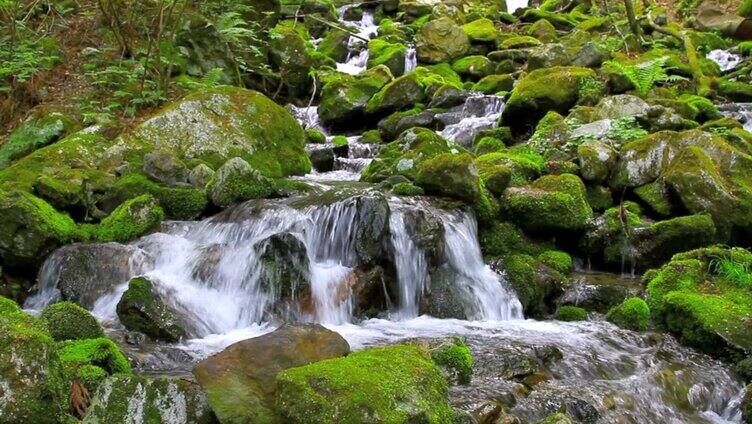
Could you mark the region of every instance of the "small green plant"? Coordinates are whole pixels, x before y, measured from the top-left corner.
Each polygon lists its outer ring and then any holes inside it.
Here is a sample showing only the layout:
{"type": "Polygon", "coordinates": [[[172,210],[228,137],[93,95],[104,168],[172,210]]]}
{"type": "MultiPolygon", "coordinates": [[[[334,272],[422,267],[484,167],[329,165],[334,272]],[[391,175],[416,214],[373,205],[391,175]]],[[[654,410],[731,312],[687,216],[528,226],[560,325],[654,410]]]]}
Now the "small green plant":
{"type": "Polygon", "coordinates": [[[631,82],[638,94],[645,95],[658,83],[663,82],[674,82],[687,80],[680,76],[667,74],[667,69],[666,65],[669,58],[668,55],[637,64],[626,64],[613,60],[607,62],[603,65],[611,70],[622,74],[631,82]]]}
{"type": "Polygon", "coordinates": [[[742,263],[731,259],[717,258],[710,261],[710,270],[714,273],[725,283],[744,288],[752,288],[752,268],[749,263],[742,263]]]}

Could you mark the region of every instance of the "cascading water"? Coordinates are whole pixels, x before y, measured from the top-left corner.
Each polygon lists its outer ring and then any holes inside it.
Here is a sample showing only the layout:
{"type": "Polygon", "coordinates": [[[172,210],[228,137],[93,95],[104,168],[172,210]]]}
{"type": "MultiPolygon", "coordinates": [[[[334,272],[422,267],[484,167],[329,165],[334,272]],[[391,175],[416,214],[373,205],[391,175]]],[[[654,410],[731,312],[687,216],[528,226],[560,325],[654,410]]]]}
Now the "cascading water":
{"type": "Polygon", "coordinates": [[[368,48],[364,44],[364,40],[369,40],[377,33],[378,27],[374,21],[374,15],[372,10],[363,10],[361,20],[359,21],[347,21],[342,18],[348,9],[354,7],[354,5],[346,5],[339,8],[340,23],[346,26],[355,26],[357,36],[351,36],[348,41],[348,55],[345,63],[337,63],[337,71],[353,75],[359,74],[366,69],[369,56],[368,48]]]}
{"type": "Polygon", "coordinates": [[[405,57],[404,73],[406,74],[416,69],[417,65],[417,51],[414,45],[409,45],[405,57]]]}
{"type": "Polygon", "coordinates": [[[735,54],[728,51],[728,50],[717,49],[709,52],[706,57],[711,60],[718,64],[722,72],[730,71],[737,67],[744,59],[741,55],[735,54]]]}
{"type": "Polygon", "coordinates": [[[719,110],[723,115],[735,118],[736,119],[741,122],[745,130],[752,131],[752,103],[733,103],[719,106],[719,110]]]}
{"type": "Polygon", "coordinates": [[[499,119],[504,110],[505,103],[503,98],[495,95],[486,95],[475,93],[466,99],[463,105],[458,106],[436,116],[437,119],[445,124],[445,128],[438,134],[465,147],[472,147],[473,142],[477,134],[484,130],[495,128],[498,124],[499,119]]]}
{"type": "Polygon", "coordinates": [[[528,7],[529,3],[530,0],[508,0],[506,1],[508,12],[513,14],[516,10],[521,8],[528,7]]]}

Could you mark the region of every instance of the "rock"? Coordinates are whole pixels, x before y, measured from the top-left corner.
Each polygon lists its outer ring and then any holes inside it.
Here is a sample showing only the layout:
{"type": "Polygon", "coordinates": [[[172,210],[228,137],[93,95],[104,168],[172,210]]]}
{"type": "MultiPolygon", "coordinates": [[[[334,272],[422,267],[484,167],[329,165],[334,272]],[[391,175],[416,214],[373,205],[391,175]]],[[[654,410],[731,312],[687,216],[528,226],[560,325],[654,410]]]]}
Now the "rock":
{"type": "Polygon", "coordinates": [[[53,143],[63,138],[74,131],[78,127],[78,123],[69,115],[61,111],[50,110],[43,108],[37,108],[16,128],[9,134],[5,142],[0,147],[0,168],[4,167],[13,161],[27,155],[35,150],[53,143]]]}
{"type": "Polygon", "coordinates": [[[418,168],[418,172],[415,182],[429,194],[452,197],[471,203],[479,201],[482,194],[478,170],[474,163],[471,155],[467,153],[459,154],[443,153],[422,162],[418,168]]]}
{"type": "Polygon", "coordinates": [[[563,294],[554,302],[561,307],[570,306],[575,306],[590,311],[605,313],[613,306],[618,304],[627,298],[630,292],[629,287],[625,285],[624,281],[618,279],[608,278],[608,275],[589,275],[588,274],[577,277],[572,284],[565,289],[563,294]]]}
{"type": "Polygon", "coordinates": [[[554,67],[532,71],[516,84],[508,101],[500,123],[505,126],[509,126],[518,131],[525,128],[530,128],[549,111],[554,111],[564,114],[577,103],[580,93],[580,86],[586,80],[595,78],[595,72],[587,68],[571,67],[554,67]]]}
{"type": "Polygon", "coordinates": [[[69,340],[58,343],[58,349],[61,362],[67,382],[79,381],[92,394],[101,383],[109,376],[115,374],[132,374],[132,368],[126,357],[114,342],[103,335],[97,338],[91,338],[80,340],[69,340]]]}
{"type": "Polygon", "coordinates": [[[469,56],[466,56],[453,62],[452,69],[460,75],[474,80],[478,80],[491,74],[495,71],[495,66],[487,57],[479,55],[473,55],[469,56]]]}
{"type": "Polygon", "coordinates": [[[637,261],[641,268],[659,266],[669,260],[674,254],[712,244],[715,239],[716,228],[712,219],[709,215],[694,215],[675,218],[657,222],[646,227],[634,229],[633,236],[634,249],[637,253],[637,261]]]}
{"type": "Polygon", "coordinates": [[[272,194],[273,190],[273,185],[272,181],[244,160],[238,157],[227,161],[217,172],[207,185],[207,189],[209,197],[214,204],[220,207],[226,207],[247,200],[266,197],[272,194]]]}
{"type": "Polygon", "coordinates": [[[531,231],[574,231],[583,229],[593,213],[588,203],[584,184],[577,176],[570,174],[544,176],[527,186],[519,187],[508,187],[501,201],[502,210],[524,229],[531,231]]]}
{"type": "Polygon", "coordinates": [[[318,111],[321,120],[325,125],[340,128],[346,128],[354,126],[353,120],[357,121],[364,113],[367,102],[386,84],[392,80],[392,74],[387,66],[376,66],[356,76],[340,75],[325,82],[321,92],[321,100],[318,111]]]}
{"type": "Polygon", "coordinates": [[[358,263],[361,265],[366,264],[372,264],[385,255],[385,251],[384,246],[389,233],[389,222],[390,210],[388,202],[382,193],[373,192],[358,196],[352,199],[355,203],[356,212],[353,221],[355,227],[354,234],[354,245],[358,263]]]}
{"type": "Polygon", "coordinates": [[[369,349],[353,353],[346,357],[329,360],[283,371],[277,377],[278,390],[277,403],[284,419],[290,423],[307,423],[366,422],[370,421],[387,422],[451,422],[452,410],[447,401],[447,383],[441,372],[433,363],[426,352],[414,345],[397,345],[386,347],[369,349]]]}
{"type": "Polygon", "coordinates": [[[264,292],[270,293],[274,302],[291,302],[308,298],[310,294],[310,278],[308,253],[302,241],[290,233],[283,233],[273,235],[258,243],[256,247],[261,265],[260,285],[264,292]]]}
{"type": "Polygon", "coordinates": [[[215,175],[215,171],[213,170],[205,164],[199,164],[191,170],[188,176],[188,181],[192,186],[200,189],[204,189],[208,183],[215,175]]]}
{"type": "Polygon", "coordinates": [[[613,169],[617,160],[617,152],[609,145],[601,141],[586,141],[577,148],[577,152],[580,166],[580,174],[584,180],[591,182],[598,183],[604,182],[608,179],[611,169],[613,169]]]}
{"type": "Polygon", "coordinates": [[[310,163],[304,149],[305,132],[288,110],[260,93],[235,87],[221,86],[196,91],[175,102],[170,103],[130,132],[120,136],[108,150],[108,156],[126,155],[132,149],[141,147],[153,150],[164,150],[172,152],[183,161],[202,160],[215,169],[231,158],[239,157],[251,164],[267,177],[279,177],[304,174],[310,172],[310,163]]]}
{"type": "Polygon", "coordinates": [[[463,104],[471,94],[471,92],[448,85],[444,85],[435,91],[428,106],[430,108],[449,108],[463,104]]]}
{"type": "Polygon", "coordinates": [[[24,422],[46,424],[58,423],[63,414],[68,410],[68,389],[65,385],[61,369],[60,361],[54,340],[48,333],[44,322],[20,310],[7,307],[0,314],[0,359],[0,385],[2,392],[0,399],[0,421],[7,423],[20,423],[24,422]]]}
{"type": "Polygon", "coordinates": [[[188,179],[188,170],[184,164],[172,152],[164,151],[154,151],[144,155],[143,171],[145,175],[153,181],[167,185],[176,185],[186,183],[188,179]]]}
{"type": "Polygon", "coordinates": [[[130,420],[134,422],[176,424],[186,423],[205,424],[214,424],[217,420],[208,403],[206,397],[197,384],[183,379],[175,379],[164,377],[151,377],[131,375],[116,375],[106,379],[92,396],[92,402],[83,420],[83,424],[126,422],[130,420]]]}
{"type": "Polygon", "coordinates": [[[468,298],[470,295],[455,283],[460,276],[455,271],[448,266],[444,265],[436,269],[431,270],[429,283],[419,302],[419,314],[439,318],[464,320],[473,318],[472,313],[466,306],[470,300],[468,298]]]}
{"type": "Polygon", "coordinates": [[[748,422],[752,421],[752,383],[746,387],[746,392],[741,404],[740,408],[742,412],[742,417],[748,422]]]}
{"type": "Polygon", "coordinates": [[[186,336],[186,331],[183,324],[177,314],[166,305],[160,298],[151,281],[143,277],[139,277],[129,280],[128,288],[123,294],[117,305],[117,314],[122,324],[129,330],[141,332],[157,340],[172,342],[177,341],[186,336]]]}
{"type": "Polygon", "coordinates": [[[461,26],[471,43],[494,43],[497,39],[498,35],[498,31],[495,27],[494,23],[491,19],[485,18],[480,18],[461,26]]]}
{"type": "Polygon", "coordinates": [[[71,301],[88,309],[92,309],[96,301],[104,295],[111,292],[119,285],[126,281],[133,275],[137,275],[145,271],[148,266],[148,260],[138,248],[114,243],[100,243],[98,244],[73,244],[60,248],[50,255],[40,270],[38,280],[39,288],[52,287],[59,288],[62,299],[71,301]]]}
{"type": "Polygon", "coordinates": [[[97,241],[104,242],[116,241],[117,242],[126,242],[142,236],[155,229],[165,217],[165,213],[154,197],[148,194],[145,194],[129,200],[120,205],[111,213],[100,222],[92,231],[94,237],[97,241]]]}
{"type": "Polygon", "coordinates": [[[444,226],[440,218],[421,209],[405,209],[403,219],[405,228],[415,246],[423,252],[430,266],[440,266],[446,261],[445,252],[445,233],[444,226]]]}
{"type": "Polygon", "coordinates": [[[526,316],[531,317],[542,317],[548,315],[550,300],[555,298],[562,293],[562,288],[567,281],[565,276],[541,263],[531,256],[526,254],[513,254],[502,259],[496,260],[491,263],[491,268],[501,276],[502,280],[507,282],[515,291],[521,303],[526,316]]]}
{"type": "Polygon", "coordinates": [[[593,42],[586,42],[572,58],[572,64],[575,66],[590,68],[596,68],[600,67],[607,57],[607,53],[603,51],[593,42]]]}
{"type": "Polygon", "coordinates": [[[309,157],[314,169],[319,172],[328,172],[334,169],[335,156],[332,148],[327,146],[322,146],[322,147],[309,150],[309,157]]]}
{"type": "Polygon", "coordinates": [[[279,71],[282,80],[292,97],[307,94],[310,77],[309,74],[312,62],[305,44],[311,39],[303,25],[295,25],[294,20],[285,20],[277,24],[270,32],[272,34],[269,43],[271,61],[279,71]]]}
{"type": "Polygon", "coordinates": [[[277,375],[285,370],[332,358],[344,356],[350,352],[349,345],[341,336],[316,324],[301,324],[296,326],[285,325],[271,333],[236,343],[221,352],[201,361],[194,367],[193,374],[206,393],[210,405],[222,423],[272,423],[283,422],[278,412],[275,395],[278,391],[277,375]]]}
{"type": "MultiPolygon", "coordinates": [[[[333,28],[332,28],[327,31],[325,36],[320,42],[318,46],[318,51],[330,58],[336,62],[345,62],[348,54],[348,42],[350,38],[350,34],[348,32],[333,28]]],[[[377,65],[369,66],[370,68],[377,65]]]]}
{"type": "Polygon", "coordinates": [[[50,334],[55,341],[89,339],[105,336],[102,328],[94,317],[86,310],[71,302],[65,301],[51,304],[44,308],[39,317],[42,320],[47,324],[50,334]]]}
{"type": "Polygon", "coordinates": [[[392,43],[383,39],[377,38],[369,41],[368,44],[369,55],[367,65],[369,69],[381,65],[385,65],[391,71],[392,75],[397,76],[404,74],[405,70],[405,58],[407,51],[407,47],[401,43],[392,43]]]}
{"type": "Polygon", "coordinates": [[[528,35],[532,36],[544,43],[551,43],[555,42],[558,37],[555,27],[547,20],[542,19],[533,23],[528,29],[528,35]]]}
{"type": "Polygon", "coordinates": [[[554,317],[556,320],[568,322],[584,321],[587,320],[587,311],[582,308],[574,306],[561,306],[556,309],[554,313],[554,317]]]}
{"type": "Polygon", "coordinates": [[[638,297],[632,297],[610,310],[607,315],[607,319],[611,322],[620,327],[636,331],[646,331],[648,327],[650,319],[650,310],[646,302],[642,299],[638,297]]]}
{"type": "Polygon", "coordinates": [[[527,62],[527,67],[528,71],[547,69],[557,67],[563,67],[571,65],[571,56],[565,47],[560,43],[542,45],[521,50],[516,50],[521,57],[517,60],[523,60],[527,62]]]}
{"type": "Polygon", "coordinates": [[[179,220],[191,220],[197,218],[207,207],[209,202],[204,188],[180,187],[168,187],[157,184],[140,174],[131,174],[120,178],[108,191],[105,197],[101,199],[98,206],[105,211],[109,211],[129,200],[147,194],[157,199],[167,218],[179,220]]]}
{"type": "Polygon", "coordinates": [[[506,38],[499,43],[499,48],[503,50],[516,49],[523,49],[542,45],[540,41],[534,37],[528,36],[512,36],[507,38],[506,38]]]}
{"type": "Polygon", "coordinates": [[[427,128],[432,127],[435,121],[435,113],[430,110],[420,110],[416,108],[402,112],[397,112],[379,121],[378,126],[381,137],[385,140],[393,140],[398,137],[401,133],[412,128],[419,127],[427,128]]]}
{"type": "Polygon", "coordinates": [[[599,119],[611,119],[611,120],[633,116],[642,116],[647,114],[650,109],[650,105],[640,98],[632,95],[622,94],[623,95],[608,96],[604,98],[595,106],[596,114],[599,119]]]}
{"type": "Polygon", "coordinates": [[[367,102],[365,109],[367,113],[374,114],[385,114],[411,107],[417,103],[422,102],[425,98],[424,87],[419,83],[417,73],[411,72],[411,73],[397,78],[388,83],[367,102]]]}
{"type": "Polygon", "coordinates": [[[385,288],[389,286],[388,278],[383,268],[379,266],[375,266],[365,270],[356,269],[350,277],[344,283],[350,287],[353,303],[353,316],[360,318],[370,318],[375,317],[388,310],[391,304],[390,297],[386,292],[385,288]]]}
{"type": "Polygon", "coordinates": [[[421,27],[416,36],[415,40],[418,60],[424,63],[437,63],[451,61],[466,54],[470,48],[470,43],[468,37],[460,26],[455,23],[451,18],[443,17],[438,19],[430,21],[421,27]]]}
{"type": "Polygon", "coordinates": [[[498,75],[489,75],[484,77],[473,86],[473,91],[481,92],[487,94],[493,94],[505,91],[510,91],[513,89],[514,79],[511,74],[500,74],[498,75]]]}
{"type": "Polygon", "coordinates": [[[564,413],[555,413],[548,416],[544,419],[538,422],[537,424],[574,424],[575,422],[564,413]]]}
{"type": "Polygon", "coordinates": [[[426,349],[434,363],[440,368],[446,377],[450,384],[469,385],[471,380],[472,374],[473,357],[471,352],[464,340],[458,337],[446,337],[434,339],[418,341],[418,344],[426,349]]]}

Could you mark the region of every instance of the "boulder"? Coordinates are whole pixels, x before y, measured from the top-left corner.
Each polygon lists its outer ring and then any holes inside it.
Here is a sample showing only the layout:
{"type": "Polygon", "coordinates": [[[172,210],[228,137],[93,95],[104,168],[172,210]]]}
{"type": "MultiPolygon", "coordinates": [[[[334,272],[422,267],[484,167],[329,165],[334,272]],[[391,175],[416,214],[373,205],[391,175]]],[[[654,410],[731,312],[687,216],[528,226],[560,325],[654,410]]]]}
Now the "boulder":
{"type": "Polygon", "coordinates": [[[114,342],[103,335],[97,338],[90,338],[79,340],[69,340],[58,343],[58,350],[65,378],[69,382],[77,381],[93,394],[97,387],[109,376],[115,374],[132,374],[132,368],[127,358],[114,342]]]}
{"type": "Polygon", "coordinates": [[[387,66],[377,66],[355,76],[349,75],[339,75],[326,81],[321,91],[321,99],[318,111],[321,120],[325,125],[341,128],[353,127],[357,121],[364,113],[367,102],[386,84],[392,80],[392,74],[387,66]]]}
{"type": "Polygon", "coordinates": [[[516,253],[494,261],[490,265],[495,272],[500,275],[501,279],[509,284],[515,291],[527,317],[543,317],[550,313],[551,301],[563,293],[563,288],[567,281],[566,277],[557,271],[545,265],[530,255],[516,253]]]}
{"type": "Polygon", "coordinates": [[[261,265],[261,274],[259,278],[261,287],[266,293],[270,293],[273,301],[285,303],[308,298],[310,294],[310,277],[308,253],[303,242],[290,233],[282,233],[273,235],[258,243],[256,247],[261,265]]]}
{"type": "Polygon", "coordinates": [[[491,74],[495,71],[495,65],[487,57],[479,55],[472,55],[470,56],[466,56],[457,60],[452,63],[452,69],[460,75],[473,80],[478,80],[491,74]]]}
{"type": "Polygon", "coordinates": [[[498,39],[499,32],[495,27],[494,23],[491,19],[485,18],[480,18],[461,26],[471,43],[493,43],[498,39]]]}
{"type": "Polygon", "coordinates": [[[188,180],[188,170],[184,163],[173,153],[168,151],[154,151],[144,155],[143,164],[143,171],[146,176],[153,181],[167,185],[172,185],[185,184],[188,180]]]}
{"type": "Polygon", "coordinates": [[[89,339],[103,337],[104,333],[102,328],[94,317],[86,310],[71,302],[65,301],[51,304],[44,308],[40,314],[39,318],[44,321],[49,329],[50,334],[55,341],[89,339]]]}
{"type": "Polygon", "coordinates": [[[415,182],[429,194],[456,198],[471,203],[479,201],[482,194],[478,170],[474,163],[471,155],[467,153],[458,154],[448,153],[443,153],[422,162],[419,167],[415,182]]]}
{"type": "Polygon", "coordinates": [[[35,150],[53,143],[63,138],[74,131],[78,127],[78,123],[68,114],[64,112],[42,108],[37,108],[16,128],[10,133],[0,148],[0,168],[4,167],[13,161],[27,155],[35,150]]]}
{"type": "Polygon", "coordinates": [[[229,160],[221,167],[207,185],[207,192],[213,204],[220,207],[226,207],[236,203],[252,199],[267,197],[273,193],[273,184],[271,180],[263,175],[260,171],[254,168],[247,162],[241,158],[237,157],[229,160]]]}
{"type": "Polygon", "coordinates": [[[310,74],[312,63],[306,44],[311,39],[304,25],[298,25],[292,20],[285,20],[277,24],[270,32],[269,49],[271,62],[279,71],[282,81],[287,88],[288,92],[291,96],[298,96],[306,94],[309,88],[310,74]]]}
{"type": "MultiPolygon", "coordinates": [[[[222,423],[238,424],[251,422],[260,424],[284,422],[278,412],[276,396],[278,389],[277,375],[285,370],[332,358],[340,357],[348,354],[350,350],[347,342],[339,335],[316,324],[284,325],[271,333],[236,343],[221,352],[201,361],[194,367],[193,374],[206,393],[210,405],[222,423]]],[[[302,392],[298,392],[298,397],[302,396],[302,392]]]]}
{"type": "Polygon", "coordinates": [[[201,189],[204,189],[208,183],[215,175],[215,171],[205,164],[199,164],[191,170],[188,176],[188,181],[191,186],[201,189]]]}
{"type": "Polygon", "coordinates": [[[393,140],[398,137],[401,133],[409,129],[417,127],[430,128],[435,121],[435,113],[430,110],[421,110],[417,107],[410,110],[401,112],[396,112],[378,122],[378,128],[382,138],[385,140],[393,140]]]}
{"type": "Polygon", "coordinates": [[[96,226],[91,231],[94,237],[97,241],[104,242],[116,241],[117,242],[127,242],[144,235],[153,230],[158,226],[165,217],[165,213],[154,197],[148,194],[144,194],[124,202],[113,211],[96,226]]]}
{"type": "Polygon", "coordinates": [[[481,92],[485,94],[494,94],[505,91],[512,91],[514,84],[514,78],[509,74],[496,74],[486,76],[480,79],[477,83],[473,85],[473,91],[481,92]]]}
{"type": "Polygon", "coordinates": [[[109,188],[103,198],[99,199],[98,206],[104,211],[111,211],[125,202],[146,194],[150,195],[157,199],[167,218],[179,220],[191,220],[197,218],[207,207],[209,202],[204,187],[199,188],[187,187],[171,187],[158,184],[139,174],[130,174],[120,178],[109,188]]]}
{"type": "Polygon", "coordinates": [[[117,305],[117,313],[121,322],[128,330],[141,332],[155,339],[172,342],[177,341],[186,336],[186,330],[178,315],[161,300],[151,281],[143,277],[139,277],[129,280],[128,288],[123,294],[117,305]]]}
{"type": "Polygon", "coordinates": [[[390,211],[389,204],[384,195],[378,192],[372,192],[352,198],[356,212],[353,219],[354,231],[354,246],[358,264],[372,264],[385,256],[385,246],[389,231],[389,221],[390,211]]]}
{"type": "Polygon", "coordinates": [[[407,51],[407,47],[401,43],[393,43],[381,38],[369,40],[368,45],[369,55],[367,65],[370,69],[379,65],[385,65],[391,71],[392,75],[397,76],[404,74],[405,70],[405,59],[407,51]]]}
{"type": "Polygon", "coordinates": [[[453,413],[447,401],[447,383],[445,378],[424,350],[414,345],[398,345],[386,347],[369,349],[353,353],[343,358],[332,359],[283,371],[277,377],[278,392],[277,403],[286,423],[337,423],[388,422],[401,423],[414,422],[437,423],[451,422],[453,413]]]}
{"type": "Polygon", "coordinates": [[[365,110],[370,114],[386,114],[411,107],[425,99],[424,87],[418,82],[418,73],[413,72],[399,77],[388,83],[367,102],[365,110]]]}
{"type": "Polygon", "coordinates": [[[642,299],[638,297],[631,297],[609,311],[606,318],[611,322],[620,327],[635,331],[647,331],[650,320],[650,310],[646,302],[642,299]]]}
{"type": "Polygon", "coordinates": [[[319,172],[328,172],[334,169],[335,156],[334,151],[331,146],[322,146],[320,147],[309,149],[309,157],[314,169],[319,172]]]}
{"type": "Polygon", "coordinates": [[[627,298],[630,292],[630,288],[621,280],[617,278],[611,278],[610,274],[584,274],[573,279],[573,283],[565,289],[563,294],[556,301],[556,305],[563,307],[568,306],[573,306],[581,308],[585,310],[606,313],[611,307],[620,303],[627,298]]]}
{"type": "Polygon", "coordinates": [[[83,420],[84,424],[127,422],[178,424],[186,423],[205,424],[215,424],[217,420],[207,401],[206,397],[198,385],[187,380],[162,377],[149,377],[137,375],[115,375],[104,380],[93,395],[91,404],[83,420]]]}
{"type": "Polygon", "coordinates": [[[613,169],[617,160],[617,153],[611,146],[604,142],[600,141],[586,141],[577,148],[577,153],[580,166],[580,174],[585,181],[596,183],[602,183],[608,179],[611,169],[613,169]]]}
{"type": "Polygon", "coordinates": [[[447,17],[443,17],[430,21],[422,26],[416,35],[415,39],[418,61],[425,63],[437,63],[451,61],[464,55],[470,50],[470,43],[467,35],[462,28],[451,19],[447,17]]]}

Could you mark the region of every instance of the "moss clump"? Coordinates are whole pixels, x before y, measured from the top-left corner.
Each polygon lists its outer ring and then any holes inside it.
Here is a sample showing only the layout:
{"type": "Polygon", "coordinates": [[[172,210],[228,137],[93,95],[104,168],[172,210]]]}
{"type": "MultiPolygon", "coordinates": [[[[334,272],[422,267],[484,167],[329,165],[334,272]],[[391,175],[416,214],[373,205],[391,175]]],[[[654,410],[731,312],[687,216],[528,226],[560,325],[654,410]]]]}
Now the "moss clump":
{"type": "Polygon", "coordinates": [[[144,235],[156,228],[164,218],[165,214],[158,202],[154,197],[148,194],[144,194],[123,203],[108,216],[103,219],[98,225],[93,228],[93,235],[96,240],[103,242],[111,241],[126,242],[144,235]]]}
{"type": "Polygon", "coordinates": [[[607,315],[607,319],[611,322],[620,327],[636,331],[647,331],[650,319],[650,309],[647,303],[642,299],[637,297],[633,297],[627,299],[619,305],[612,308],[607,315]]]}
{"type": "Polygon", "coordinates": [[[469,384],[472,376],[472,372],[473,358],[469,348],[463,340],[459,338],[453,338],[451,343],[443,343],[439,346],[430,350],[431,359],[441,368],[449,374],[451,380],[455,380],[460,384],[469,384]]]}
{"type": "Polygon", "coordinates": [[[372,144],[380,144],[382,141],[381,136],[379,130],[369,130],[363,133],[360,140],[361,143],[372,144]]]}
{"type": "Polygon", "coordinates": [[[472,203],[477,201],[481,195],[478,174],[471,155],[467,153],[458,154],[448,153],[442,153],[421,163],[415,182],[430,194],[452,197],[472,203]]]}
{"type": "Polygon", "coordinates": [[[563,274],[567,274],[571,272],[573,268],[573,264],[571,256],[565,252],[561,251],[550,250],[542,253],[537,258],[541,263],[563,274]]]}
{"type": "Polygon", "coordinates": [[[561,289],[561,284],[567,279],[563,275],[537,261],[533,256],[525,254],[514,254],[503,258],[502,267],[508,282],[513,287],[519,298],[525,312],[526,316],[543,317],[549,313],[545,300],[561,289]]]}
{"type": "Polygon", "coordinates": [[[503,140],[493,137],[484,137],[475,142],[475,152],[476,156],[481,156],[488,153],[500,152],[506,150],[506,146],[503,140]]]}
{"type": "Polygon", "coordinates": [[[370,68],[380,65],[384,65],[389,68],[393,75],[402,75],[404,72],[405,56],[408,48],[402,43],[393,43],[381,38],[369,40],[368,45],[369,54],[367,66],[370,68]]]}
{"type": "Polygon", "coordinates": [[[738,8],[738,14],[743,17],[752,18],[752,0],[743,0],[740,4],[738,8]]]}
{"type": "Polygon", "coordinates": [[[501,92],[511,91],[513,89],[514,79],[510,74],[497,74],[493,75],[488,75],[479,80],[473,87],[472,90],[488,94],[493,94],[501,92]]]}
{"type": "Polygon", "coordinates": [[[308,143],[322,144],[326,142],[326,136],[319,130],[315,128],[307,128],[306,131],[306,138],[308,143]]]}
{"type": "Polygon", "coordinates": [[[412,107],[416,104],[422,102],[425,98],[425,94],[424,85],[420,82],[419,73],[411,72],[411,73],[401,76],[383,86],[366,104],[365,111],[370,114],[385,114],[412,107]]]}
{"type": "Polygon", "coordinates": [[[635,188],[634,193],[646,204],[654,211],[659,214],[665,216],[670,216],[672,209],[672,205],[665,185],[658,181],[635,188]]]}
{"type": "Polygon", "coordinates": [[[12,300],[2,296],[0,296],[0,315],[7,314],[14,312],[20,311],[21,309],[17,303],[12,300]]]}
{"type": "Polygon", "coordinates": [[[392,188],[392,192],[399,196],[419,196],[425,194],[424,190],[420,187],[417,186],[412,183],[408,182],[402,182],[395,184],[392,188]]]}
{"type": "Polygon", "coordinates": [[[541,45],[541,41],[536,38],[531,36],[514,36],[505,39],[499,44],[500,49],[516,49],[533,47],[541,45]]]}
{"type": "Polygon", "coordinates": [[[118,180],[107,197],[107,203],[118,204],[145,194],[149,194],[158,200],[160,205],[163,209],[166,217],[170,219],[186,220],[195,219],[207,208],[208,201],[205,191],[200,189],[179,187],[166,187],[153,182],[141,174],[130,174],[118,180]]]}
{"type": "Polygon", "coordinates": [[[367,102],[387,83],[394,77],[388,67],[382,65],[370,69],[356,76],[346,75],[338,75],[325,81],[321,93],[321,101],[318,109],[320,118],[327,125],[332,126],[353,127],[353,120],[362,117],[367,102]]]}
{"type": "Polygon", "coordinates": [[[487,57],[479,55],[472,55],[470,56],[466,56],[457,60],[452,63],[452,69],[460,75],[476,79],[485,77],[493,73],[495,69],[495,65],[487,57]]]}
{"type": "Polygon", "coordinates": [[[353,353],[346,357],[326,360],[301,367],[289,369],[278,374],[277,404],[283,417],[290,423],[356,423],[374,420],[381,422],[408,422],[419,417],[425,423],[451,423],[452,410],[447,401],[447,383],[443,375],[423,349],[414,345],[397,345],[380,348],[374,348],[353,353]]]}
{"type": "Polygon", "coordinates": [[[51,304],[44,308],[39,318],[46,322],[50,333],[54,340],[58,341],[69,340],[89,339],[103,337],[104,333],[101,327],[94,317],[85,309],[72,302],[65,301],[51,304]]]}
{"type": "Polygon", "coordinates": [[[543,170],[545,165],[543,157],[532,151],[526,146],[515,146],[506,150],[484,154],[477,157],[475,161],[481,175],[485,177],[494,167],[501,166],[506,166],[510,171],[510,178],[509,183],[512,185],[522,185],[538,177],[543,170]]]}
{"type": "Polygon", "coordinates": [[[578,230],[583,229],[593,213],[588,203],[584,184],[577,176],[569,174],[543,176],[528,186],[520,187],[510,187],[505,193],[501,201],[503,211],[524,229],[536,232],[554,230],[578,230]]]}
{"type": "Polygon", "coordinates": [[[105,337],[90,339],[65,341],[58,343],[58,347],[61,361],[64,366],[73,366],[95,365],[105,370],[108,374],[121,373],[132,373],[131,365],[125,356],[113,341],[105,337]]]}
{"type": "Polygon", "coordinates": [[[554,314],[554,318],[561,321],[573,322],[574,321],[582,321],[587,320],[587,311],[582,308],[574,306],[561,306],[556,309],[554,314]]]}
{"type": "Polygon", "coordinates": [[[485,257],[494,258],[503,257],[519,253],[520,254],[537,255],[545,251],[548,246],[537,243],[530,239],[516,226],[512,223],[506,222],[497,222],[485,228],[480,228],[479,241],[481,249],[485,257]]]}
{"type": "Polygon", "coordinates": [[[251,199],[261,198],[270,196],[273,192],[273,182],[262,174],[241,158],[233,158],[223,165],[217,172],[207,185],[207,191],[212,202],[219,207],[226,207],[236,203],[251,199]]]}
{"type": "Polygon", "coordinates": [[[490,43],[495,42],[498,36],[498,31],[495,27],[494,23],[491,19],[485,18],[480,18],[466,24],[461,27],[471,42],[490,43]]]}
{"type": "Polygon", "coordinates": [[[34,112],[19,125],[8,137],[5,143],[0,146],[0,168],[4,167],[12,161],[20,158],[40,148],[57,141],[73,131],[79,125],[68,114],[55,111],[47,111],[43,109],[34,112]]]}

